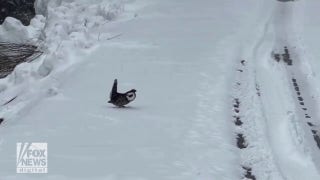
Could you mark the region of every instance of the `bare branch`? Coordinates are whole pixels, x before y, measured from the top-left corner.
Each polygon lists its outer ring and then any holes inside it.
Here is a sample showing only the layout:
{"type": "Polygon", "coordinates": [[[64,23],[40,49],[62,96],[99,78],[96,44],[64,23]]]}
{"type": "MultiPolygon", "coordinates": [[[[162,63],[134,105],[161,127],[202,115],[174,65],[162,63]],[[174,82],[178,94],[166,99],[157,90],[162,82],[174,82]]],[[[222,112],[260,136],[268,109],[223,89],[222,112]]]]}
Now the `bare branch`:
{"type": "Polygon", "coordinates": [[[6,77],[9,74],[13,71],[16,66],[17,65],[24,62],[30,62],[39,57],[42,53],[43,52],[39,51],[37,46],[29,44],[23,44],[4,42],[0,42],[0,78],[6,77]]]}

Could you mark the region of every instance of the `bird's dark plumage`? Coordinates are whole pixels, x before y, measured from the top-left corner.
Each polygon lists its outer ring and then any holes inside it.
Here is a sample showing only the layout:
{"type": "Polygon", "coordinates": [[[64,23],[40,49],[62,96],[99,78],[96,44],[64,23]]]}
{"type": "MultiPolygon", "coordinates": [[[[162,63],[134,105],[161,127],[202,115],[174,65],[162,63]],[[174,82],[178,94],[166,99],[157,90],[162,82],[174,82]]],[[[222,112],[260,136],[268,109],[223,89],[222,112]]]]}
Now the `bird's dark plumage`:
{"type": "Polygon", "coordinates": [[[112,89],[110,93],[110,100],[107,102],[114,104],[114,105],[119,107],[123,107],[132,101],[136,98],[136,90],[134,89],[131,90],[126,92],[127,93],[118,93],[117,90],[117,79],[115,79],[113,85],[112,89]]]}

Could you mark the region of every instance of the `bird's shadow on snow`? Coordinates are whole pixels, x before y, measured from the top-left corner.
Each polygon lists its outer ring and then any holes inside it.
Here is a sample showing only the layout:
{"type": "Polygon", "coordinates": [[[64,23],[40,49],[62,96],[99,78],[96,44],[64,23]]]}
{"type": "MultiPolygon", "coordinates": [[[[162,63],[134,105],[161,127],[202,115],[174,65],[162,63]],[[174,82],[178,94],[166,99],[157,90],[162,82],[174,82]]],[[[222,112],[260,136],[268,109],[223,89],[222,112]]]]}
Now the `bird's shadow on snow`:
{"type": "Polygon", "coordinates": [[[112,106],[107,107],[110,109],[123,110],[139,110],[142,108],[135,106],[128,106],[120,107],[112,106]]]}

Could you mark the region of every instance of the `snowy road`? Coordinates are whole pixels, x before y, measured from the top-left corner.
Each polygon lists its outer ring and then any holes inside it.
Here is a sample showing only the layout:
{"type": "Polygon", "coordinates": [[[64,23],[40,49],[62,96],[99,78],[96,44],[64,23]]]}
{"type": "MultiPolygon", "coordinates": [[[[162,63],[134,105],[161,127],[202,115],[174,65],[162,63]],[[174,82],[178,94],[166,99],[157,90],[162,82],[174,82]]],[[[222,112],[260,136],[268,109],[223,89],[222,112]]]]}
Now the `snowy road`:
{"type": "MultiPolygon", "coordinates": [[[[246,6],[241,5],[242,11],[233,11],[240,3],[229,0],[217,4],[211,1],[205,1],[196,4],[192,1],[178,2],[165,1],[155,2],[138,12],[137,18],[107,25],[103,30],[114,34],[123,33],[120,37],[107,42],[89,55],[84,62],[72,71],[66,74],[66,78],[57,86],[58,92],[56,96],[44,99],[29,112],[2,129],[1,167],[3,167],[2,176],[7,177],[14,173],[15,154],[12,154],[16,142],[33,141],[43,141],[48,142],[49,161],[48,178],[57,176],[61,179],[97,178],[112,179],[209,179],[216,177],[223,179],[236,179],[241,177],[241,166],[236,166],[238,159],[233,140],[232,129],[228,120],[229,107],[225,105],[230,94],[225,92],[233,75],[229,73],[235,55],[228,52],[237,52],[239,44],[233,43],[241,40],[238,34],[246,31],[253,21],[250,13],[245,11],[246,6]],[[137,99],[126,109],[114,108],[107,103],[109,93],[114,78],[118,78],[120,90],[124,91],[129,88],[137,88],[137,99]],[[228,17],[228,20],[219,17],[228,17]],[[243,29],[238,29],[241,24],[243,29]]],[[[251,2],[258,12],[258,3],[251,2]]]]}
{"type": "Polygon", "coordinates": [[[86,55],[82,54],[70,58],[83,59],[59,76],[50,75],[30,92],[23,92],[24,85],[2,92],[0,102],[7,103],[1,107],[0,114],[5,120],[0,127],[0,178],[11,179],[83,179],[130,180],[184,180],[205,179],[234,180],[238,179],[277,180],[320,180],[320,158],[316,138],[320,121],[317,87],[311,83],[320,80],[315,76],[311,78],[305,68],[308,64],[302,46],[302,32],[299,28],[305,5],[303,1],[293,1],[287,2],[246,0],[242,2],[227,0],[217,2],[211,0],[174,2],[170,0],[138,2],[132,1],[130,7],[136,10],[134,17],[126,17],[99,27],[99,32],[107,32],[114,35],[122,34],[110,40],[99,40],[100,45],[86,55]],[[48,142],[48,174],[41,175],[29,174],[15,174],[16,158],[16,142],[48,142]],[[133,88],[137,89],[137,99],[126,108],[116,108],[107,103],[110,89],[115,78],[118,78],[118,90],[123,91],[133,88]],[[284,60],[289,57],[292,61],[292,65],[288,65],[284,60]],[[280,56],[279,63],[275,58],[275,53],[280,56]],[[32,97],[39,92],[40,99],[32,97]],[[299,95],[295,88],[299,85],[299,95]],[[284,47],[289,47],[286,54],[284,47]]]}

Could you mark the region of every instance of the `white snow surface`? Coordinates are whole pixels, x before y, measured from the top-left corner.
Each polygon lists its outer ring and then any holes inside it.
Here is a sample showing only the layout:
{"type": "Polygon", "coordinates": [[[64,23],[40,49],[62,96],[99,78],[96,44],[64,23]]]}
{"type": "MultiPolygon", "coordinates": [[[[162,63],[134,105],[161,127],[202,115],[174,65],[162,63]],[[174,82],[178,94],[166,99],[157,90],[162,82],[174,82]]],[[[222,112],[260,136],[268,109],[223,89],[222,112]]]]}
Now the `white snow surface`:
{"type": "Polygon", "coordinates": [[[42,179],[147,180],[249,180],[243,167],[249,167],[257,180],[320,180],[320,153],[311,130],[319,130],[320,76],[318,33],[320,28],[317,16],[320,2],[303,0],[286,2],[266,0],[186,0],[182,1],[162,0],[76,0],[61,0],[57,1],[37,0],[35,4],[37,15],[28,27],[13,18],[7,18],[0,28],[0,41],[20,42],[37,44],[44,54],[33,62],[18,65],[12,74],[0,81],[0,118],[5,118],[0,127],[0,180],[42,179]],[[48,142],[48,174],[16,174],[16,142],[48,142]],[[137,90],[137,98],[125,108],[119,108],[107,103],[114,78],[118,78],[118,91],[124,92],[133,88],[137,90]],[[274,60],[271,54],[283,51],[284,45],[289,48],[293,62],[292,67],[274,60]],[[297,80],[307,111],[302,111],[291,81],[293,77],[297,80]],[[248,146],[243,149],[238,149],[236,136],[243,133],[248,146]],[[234,113],[234,99],[240,99],[240,113],[234,113]],[[234,116],[239,116],[243,124],[239,126],[234,124],[234,116]],[[305,119],[305,113],[311,115],[310,119],[305,119]],[[310,121],[315,126],[309,127],[310,121]],[[245,60],[244,65],[239,62],[245,60]]]}

